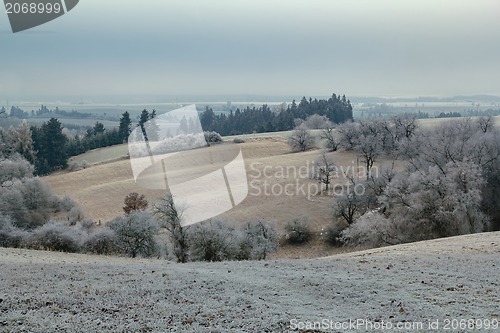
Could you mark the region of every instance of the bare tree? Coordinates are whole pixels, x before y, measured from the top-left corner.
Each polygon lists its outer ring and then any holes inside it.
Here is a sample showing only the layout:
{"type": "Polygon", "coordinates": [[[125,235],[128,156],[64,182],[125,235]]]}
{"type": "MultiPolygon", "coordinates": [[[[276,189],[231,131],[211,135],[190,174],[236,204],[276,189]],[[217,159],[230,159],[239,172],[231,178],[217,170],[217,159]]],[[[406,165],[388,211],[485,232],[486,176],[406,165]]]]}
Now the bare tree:
{"type": "Polygon", "coordinates": [[[328,126],[321,131],[320,138],[321,139],[325,141],[325,148],[329,150],[331,152],[337,151],[340,145],[340,139],[337,137],[334,126],[328,126]]]}
{"type": "Polygon", "coordinates": [[[182,226],[183,216],[182,218],[183,211],[178,210],[174,203],[172,195],[168,193],[152,205],[152,210],[153,214],[160,222],[160,226],[164,228],[169,232],[174,254],[179,262],[184,263],[188,261],[188,252],[189,248],[187,232],[188,227],[182,226]]]}
{"type": "Polygon", "coordinates": [[[351,186],[344,189],[343,193],[335,198],[333,211],[336,218],[343,218],[349,226],[354,223],[355,219],[363,214],[368,210],[369,202],[365,194],[363,189],[363,191],[356,190],[360,185],[365,186],[364,184],[357,184],[353,178],[350,178],[351,186]]]}
{"type": "Polygon", "coordinates": [[[324,153],[323,152],[322,156],[317,159],[314,164],[311,176],[311,178],[320,182],[320,184],[324,184],[326,192],[329,192],[331,182],[333,177],[337,176],[337,167],[334,162],[332,158],[324,153]]]}
{"type": "Polygon", "coordinates": [[[477,122],[479,126],[479,127],[483,133],[491,132],[493,129],[495,125],[495,122],[493,117],[491,116],[483,116],[478,119],[477,122]]]}
{"type": "Polygon", "coordinates": [[[380,143],[375,135],[363,135],[358,138],[357,143],[355,148],[358,153],[364,162],[366,169],[366,179],[370,178],[372,168],[374,164],[382,154],[381,144],[380,143]]]}
{"type": "Polygon", "coordinates": [[[294,129],[291,135],[288,140],[288,142],[293,151],[305,151],[310,149],[314,146],[315,140],[310,131],[304,123],[302,123],[294,129]]]}

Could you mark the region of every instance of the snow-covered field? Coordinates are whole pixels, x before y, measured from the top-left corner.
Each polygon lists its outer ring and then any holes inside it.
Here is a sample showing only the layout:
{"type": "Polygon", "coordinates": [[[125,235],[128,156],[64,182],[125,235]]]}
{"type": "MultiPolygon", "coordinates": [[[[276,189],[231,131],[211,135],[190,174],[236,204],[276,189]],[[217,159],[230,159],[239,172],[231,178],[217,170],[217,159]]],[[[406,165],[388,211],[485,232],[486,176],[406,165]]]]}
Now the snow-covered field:
{"type": "Polygon", "coordinates": [[[383,327],[406,332],[494,332],[500,318],[500,232],[472,235],[343,254],[320,259],[241,262],[175,264],[161,260],[149,260],[43,252],[0,248],[0,332],[280,332],[291,331],[314,332],[381,332],[383,327]],[[476,328],[450,329],[467,323],[459,320],[475,319],[476,328]],[[320,323],[313,329],[307,329],[315,321],[320,323]],[[483,329],[489,323],[491,330],[483,329]]]}

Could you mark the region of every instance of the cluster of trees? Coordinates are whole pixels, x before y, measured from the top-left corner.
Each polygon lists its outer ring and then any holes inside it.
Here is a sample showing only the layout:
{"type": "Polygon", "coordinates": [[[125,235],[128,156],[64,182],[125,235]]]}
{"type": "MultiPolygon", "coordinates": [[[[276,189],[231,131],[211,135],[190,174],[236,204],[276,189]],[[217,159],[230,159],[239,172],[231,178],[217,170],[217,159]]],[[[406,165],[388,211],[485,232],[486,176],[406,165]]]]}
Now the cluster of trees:
{"type": "Polygon", "coordinates": [[[347,121],[352,120],[352,106],[349,100],[344,96],[334,94],[327,100],[310,98],[307,100],[304,96],[298,105],[295,101],[286,107],[282,105],[280,108],[273,110],[267,105],[257,108],[252,108],[248,107],[242,110],[238,109],[233,113],[232,111],[227,115],[223,113],[216,115],[211,108],[207,107],[200,117],[202,128],[206,131],[215,131],[223,135],[230,135],[247,134],[255,132],[270,132],[291,130],[294,126],[294,119],[305,119],[310,116],[315,114],[320,116],[324,116],[334,123],[341,123],[347,121]]]}
{"type": "MultiPolygon", "coordinates": [[[[40,126],[29,126],[25,119],[17,128],[11,127],[7,132],[0,127],[0,150],[5,154],[17,153],[35,166],[35,175],[45,175],[58,170],[66,168],[68,158],[85,152],[93,149],[105,147],[123,143],[127,141],[128,137],[132,130],[132,121],[128,112],[124,112],[121,117],[119,128],[110,130],[105,128],[103,124],[97,121],[93,127],[88,129],[85,136],[68,137],[64,132],[61,122],[54,117],[40,126]]],[[[145,109],[142,114],[146,114],[147,120],[155,116],[155,110],[151,114],[145,109]]]]}
{"type": "Polygon", "coordinates": [[[56,216],[64,218],[66,224],[74,224],[83,218],[83,210],[67,196],[62,198],[54,194],[48,185],[40,179],[33,176],[34,167],[16,151],[0,150],[0,246],[17,247],[23,246],[35,248],[40,241],[40,234],[48,232],[45,226],[56,216]]]}
{"type": "Polygon", "coordinates": [[[365,122],[347,123],[337,127],[334,133],[340,148],[355,152],[364,163],[364,177],[352,177],[348,180],[364,191],[345,192],[334,200],[335,216],[341,220],[346,229],[334,228],[335,237],[330,238],[348,244],[377,246],[487,231],[500,228],[500,203],[497,199],[500,195],[500,133],[494,126],[493,117],[466,118],[444,123],[432,128],[419,128],[414,117],[397,116],[387,120],[382,119],[365,122]],[[378,163],[381,170],[377,173],[368,172],[378,163]],[[400,168],[394,167],[397,160],[400,168]]]}

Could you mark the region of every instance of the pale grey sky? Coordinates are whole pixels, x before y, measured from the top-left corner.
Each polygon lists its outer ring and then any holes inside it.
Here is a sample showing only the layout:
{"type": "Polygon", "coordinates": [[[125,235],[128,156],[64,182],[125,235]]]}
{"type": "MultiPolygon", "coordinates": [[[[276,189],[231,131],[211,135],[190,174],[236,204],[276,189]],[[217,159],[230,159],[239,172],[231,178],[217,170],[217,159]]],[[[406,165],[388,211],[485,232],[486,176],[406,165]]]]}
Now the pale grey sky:
{"type": "Polygon", "coordinates": [[[86,101],[98,96],[119,95],[225,95],[329,95],[334,92],[348,95],[403,96],[479,94],[500,94],[498,78],[500,71],[500,1],[494,0],[188,0],[80,0],[78,6],[62,17],[39,27],[15,34],[11,33],[6,13],[0,13],[0,101],[7,99],[28,99],[32,96],[75,96],[86,101]]]}

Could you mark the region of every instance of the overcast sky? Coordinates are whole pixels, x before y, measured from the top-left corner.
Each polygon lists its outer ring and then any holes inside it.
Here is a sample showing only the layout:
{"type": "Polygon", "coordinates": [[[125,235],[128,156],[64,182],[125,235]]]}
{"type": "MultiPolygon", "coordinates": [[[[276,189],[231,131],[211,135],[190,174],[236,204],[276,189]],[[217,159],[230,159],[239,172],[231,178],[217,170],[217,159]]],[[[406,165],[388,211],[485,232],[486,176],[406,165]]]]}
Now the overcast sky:
{"type": "Polygon", "coordinates": [[[500,1],[496,0],[202,0],[80,0],[78,6],[62,17],[39,27],[20,33],[12,34],[6,13],[0,13],[0,100],[21,98],[28,99],[32,96],[78,96],[82,99],[111,95],[270,95],[326,96],[334,92],[354,96],[370,95],[379,96],[449,96],[463,94],[500,94],[500,1]]]}

